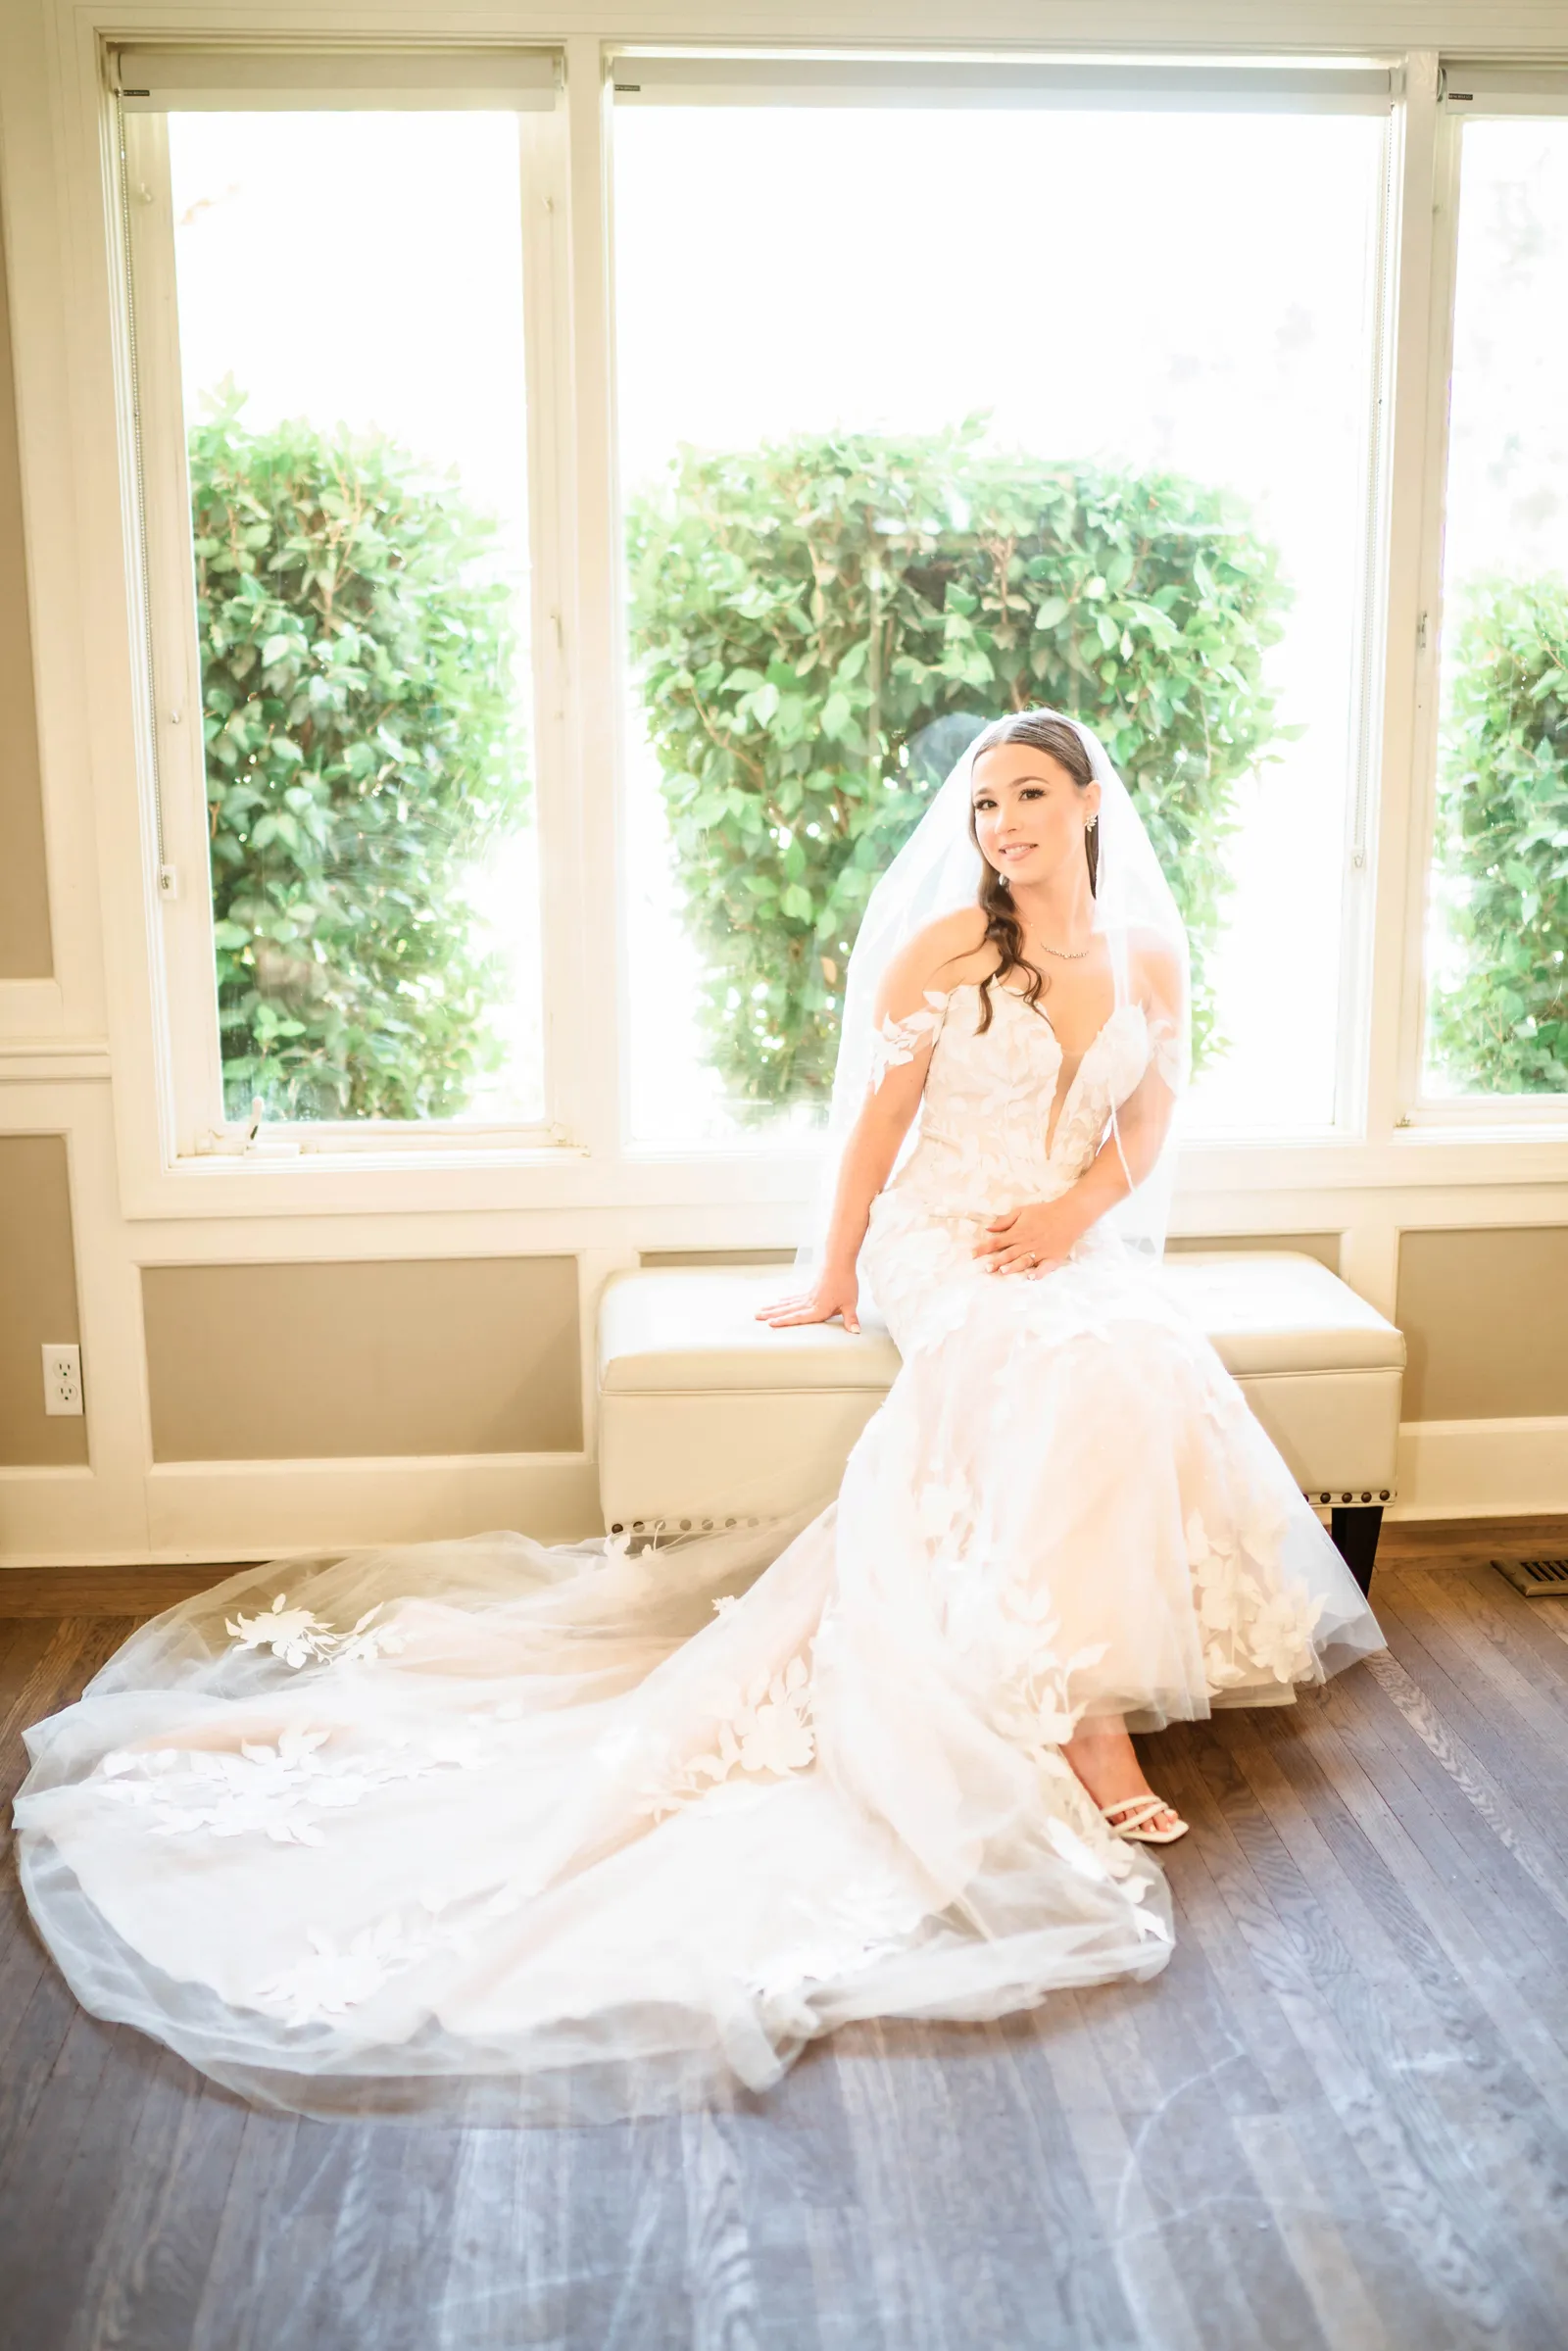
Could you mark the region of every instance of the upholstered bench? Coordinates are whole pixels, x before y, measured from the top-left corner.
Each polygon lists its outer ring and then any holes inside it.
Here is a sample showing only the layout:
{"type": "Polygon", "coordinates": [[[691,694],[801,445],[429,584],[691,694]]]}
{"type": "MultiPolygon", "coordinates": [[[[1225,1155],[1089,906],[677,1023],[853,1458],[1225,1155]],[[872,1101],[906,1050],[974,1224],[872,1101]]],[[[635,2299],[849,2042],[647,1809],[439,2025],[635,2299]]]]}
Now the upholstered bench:
{"type": "MultiPolygon", "coordinates": [[[[899,1355],[885,1329],[847,1334],[838,1323],[775,1331],[754,1319],[759,1306],[789,1289],[790,1270],[774,1268],[647,1270],[614,1276],[605,1290],[599,1320],[599,1476],[606,1526],[612,1531],[710,1526],[784,1514],[831,1497],[852,1445],[897,1375],[899,1355]]],[[[1370,1581],[1383,1507],[1394,1494],[1404,1342],[1396,1328],[1315,1259],[1298,1252],[1194,1252],[1169,1256],[1162,1278],[1215,1347],[1310,1500],[1332,1508],[1334,1538],[1364,1590],[1370,1581]]]]}

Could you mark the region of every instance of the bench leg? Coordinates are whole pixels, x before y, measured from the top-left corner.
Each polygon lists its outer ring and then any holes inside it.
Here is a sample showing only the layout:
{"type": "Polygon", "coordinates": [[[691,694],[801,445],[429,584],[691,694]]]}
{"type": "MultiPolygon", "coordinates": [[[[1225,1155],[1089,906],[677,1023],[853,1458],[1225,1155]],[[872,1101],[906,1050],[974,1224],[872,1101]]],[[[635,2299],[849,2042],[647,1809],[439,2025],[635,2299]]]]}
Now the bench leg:
{"type": "Polygon", "coordinates": [[[1336,1506],[1332,1509],[1332,1538],[1364,1594],[1369,1592],[1383,1514],[1382,1505],[1346,1507],[1336,1506]]]}

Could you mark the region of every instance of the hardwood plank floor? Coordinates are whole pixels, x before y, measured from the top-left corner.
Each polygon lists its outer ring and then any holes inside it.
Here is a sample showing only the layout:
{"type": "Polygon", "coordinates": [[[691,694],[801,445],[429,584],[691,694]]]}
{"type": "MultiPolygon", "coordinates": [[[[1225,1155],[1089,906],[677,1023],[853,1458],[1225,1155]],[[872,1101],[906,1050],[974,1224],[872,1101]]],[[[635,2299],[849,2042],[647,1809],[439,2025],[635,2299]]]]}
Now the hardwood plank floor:
{"type": "MultiPolygon", "coordinates": [[[[10,1867],[0,1887],[0,2351],[1563,2351],[1568,2344],[1568,1600],[1526,1603],[1486,1563],[1501,1550],[1568,1548],[1568,1527],[1543,1522],[1389,1530],[1373,1592],[1391,1648],[1290,1709],[1226,1714],[1145,1742],[1150,1774],[1195,1824],[1167,1858],[1180,1940],[1169,1970],[1150,1985],[1082,1991],[993,2027],[860,2026],[809,2053],[773,2096],[665,2122],[516,2131],[303,2121],[249,2110],[145,2041],[78,2011],[34,1939],[10,1867]]],[[[139,1618],[219,1578],[217,1570],[102,1571],[0,1577],[0,1735],[7,1798],[23,1771],[22,1729],[71,1699],[139,1618]]]]}

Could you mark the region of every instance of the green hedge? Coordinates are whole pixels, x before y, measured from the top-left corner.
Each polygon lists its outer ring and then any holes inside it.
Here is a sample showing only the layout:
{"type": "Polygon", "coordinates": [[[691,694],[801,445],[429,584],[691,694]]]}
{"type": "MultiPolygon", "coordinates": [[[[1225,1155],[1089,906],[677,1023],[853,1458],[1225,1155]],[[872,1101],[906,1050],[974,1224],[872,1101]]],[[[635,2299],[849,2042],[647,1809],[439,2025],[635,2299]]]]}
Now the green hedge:
{"type": "Polygon", "coordinates": [[[1456,983],[1435,992],[1432,1013],[1433,1052],[1449,1078],[1468,1090],[1506,1094],[1568,1091],[1568,581],[1550,577],[1524,583],[1487,583],[1473,592],[1456,631],[1440,776],[1438,857],[1456,902],[1450,919],[1466,967],[1456,983]]]}
{"type": "Polygon", "coordinates": [[[946,766],[984,717],[1046,703],[1082,716],[1100,731],[1135,797],[1193,933],[1197,1051],[1216,1047],[1206,958],[1217,934],[1236,784],[1282,735],[1261,670],[1287,601],[1275,554],[1224,495],[1169,472],[1129,473],[990,451],[974,430],[898,440],[865,434],[801,438],[737,454],[683,453],[662,489],[635,502],[630,514],[631,628],[650,738],[660,765],[687,923],[708,967],[701,1012],[710,1057],[742,1114],[824,1097],[831,1084],[844,967],[872,883],[908,832],[946,766]]]}
{"type": "Polygon", "coordinates": [[[324,434],[297,420],[253,433],[231,392],[189,439],[224,1096],[229,1116],[241,1115],[258,1093],[275,1117],[437,1116],[463,1110],[474,1081],[499,1065],[503,1050],[488,1022],[500,973],[471,942],[466,871],[498,829],[516,824],[529,791],[515,711],[507,588],[474,577],[495,533],[440,479],[385,439],[324,434]]]}

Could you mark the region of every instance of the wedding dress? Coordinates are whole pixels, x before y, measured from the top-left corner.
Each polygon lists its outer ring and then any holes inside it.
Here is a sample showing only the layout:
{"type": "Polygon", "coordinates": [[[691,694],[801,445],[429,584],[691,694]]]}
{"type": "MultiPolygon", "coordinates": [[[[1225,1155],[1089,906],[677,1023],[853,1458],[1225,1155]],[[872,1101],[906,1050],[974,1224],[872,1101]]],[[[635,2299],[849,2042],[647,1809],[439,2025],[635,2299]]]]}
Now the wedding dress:
{"type": "Polygon", "coordinates": [[[1292,1696],[1382,1643],[1365,1599],[1211,1347],[1166,1296],[1157,1267],[1102,1223],[1043,1279],[988,1276],[971,1251],[985,1217],[1070,1187],[1169,1036],[1129,991],[1062,1089],[1062,1052],[1047,1017],[1002,988],[982,1032],[977,990],[961,986],[872,1034],[872,1069],[930,1053],[916,1140],[874,1206],[860,1264],[903,1355],[903,1370],[852,1454],[836,1501],[796,1532],[761,1526],[636,1549],[622,1538],[550,1549],[513,1533],[247,1570],[141,1629],[73,1706],[28,1733],[33,1768],[18,1803],[23,1882],[38,1926],[88,2009],[137,2026],[251,2098],[305,2112],[436,2110],[485,2120],[637,2111],[771,2083],[809,2039],[857,2017],[993,2018],[1065,1986],[1155,1975],[1172,1950],[1169,1892],[1153,1857],[1110,1834],[1059,1750],[1086,1715],[1123,1713],[1134,1730],[1292,1696]]]}

